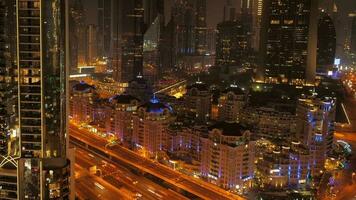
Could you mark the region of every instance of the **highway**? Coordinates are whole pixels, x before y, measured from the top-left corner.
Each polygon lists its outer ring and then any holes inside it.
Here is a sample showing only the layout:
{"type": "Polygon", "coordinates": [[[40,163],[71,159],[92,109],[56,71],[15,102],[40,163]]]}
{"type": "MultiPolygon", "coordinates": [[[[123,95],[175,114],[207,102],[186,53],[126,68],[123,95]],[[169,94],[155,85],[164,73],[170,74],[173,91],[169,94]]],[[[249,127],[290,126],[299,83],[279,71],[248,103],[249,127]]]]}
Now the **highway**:
{"type": "Polygon", "coordinates": [[[236,195],[230,193],[218,187],[208,183],[196,178],[190,177],[165,166],[143,157],[127,149],[117,145],[110,147],[106,148],[107,140],[103,138],[89,132],[83,129],[79,129],[72,125],[69,128],[71,141],[73,142],[84,144],[89,148],[96,151],[97,153],[107,157],[115,162],[117,160],[123,162],[136,168],[144,172],[148,173],[165,181],[177,187],[193,194],[203,199],[212,199],[216,200],[231,199],[244,199],[236,195]]]}
{"type": "Polygon", "coordinates": [[[123,194],[128,194],[129,193],[124,191],[116,188],[109,184],[105,181],[97,176],[92,175],[91,176],[87,170],[76,164],[75,167],[75,181],[76,195],[79,199],[86,200],[92,200],[101,199],[105,200],[118,199],[131,199],[123,194]]]}
{"type": "Polygon", "coordinates": [[[78,148],[76,150],[76,164],[82,168],[88,171],[90,167],[96,166],[97,170],[104,181],[112,186],[121,190],[126,189],[125,194],[130,194],[125,197],[125,199],[129,199],[142,197],[142,199],[152,200],[159,199],[186,200],[185,197],[173,191],[167,189],[157,184],[156,184],[142,176],[135,175],[129,170],[123,167],[113,163],[105,161],[99,157],[87,152],[84,149],[78,148]]]}

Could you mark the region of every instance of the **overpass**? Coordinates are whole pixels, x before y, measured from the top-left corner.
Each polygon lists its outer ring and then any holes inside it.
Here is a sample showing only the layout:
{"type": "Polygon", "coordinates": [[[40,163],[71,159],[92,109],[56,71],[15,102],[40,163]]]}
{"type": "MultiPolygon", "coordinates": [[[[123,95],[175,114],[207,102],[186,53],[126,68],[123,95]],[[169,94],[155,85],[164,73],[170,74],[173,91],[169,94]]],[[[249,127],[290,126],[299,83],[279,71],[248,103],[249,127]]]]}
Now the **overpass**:
{"type": "Polygon", "coordinates": [[[241,197],[230,193],[218,187],[205,182],[183,174],[168,167],[160,164],[149,159],[147,159],[127,149],[117,145],[111,147],[107,147],[107,140],[96,135],[90,133],[85,130],[81,130],[71,125],[69,129],[70,137],[70,141],[76,145],[78,145],[94,153],[102,156],[115,162],[122,162],[132,166],[142,171],[160,179],[181,189],[197,196],[203,199],[223,200],[226,199],[245,199],[241,197]]]}

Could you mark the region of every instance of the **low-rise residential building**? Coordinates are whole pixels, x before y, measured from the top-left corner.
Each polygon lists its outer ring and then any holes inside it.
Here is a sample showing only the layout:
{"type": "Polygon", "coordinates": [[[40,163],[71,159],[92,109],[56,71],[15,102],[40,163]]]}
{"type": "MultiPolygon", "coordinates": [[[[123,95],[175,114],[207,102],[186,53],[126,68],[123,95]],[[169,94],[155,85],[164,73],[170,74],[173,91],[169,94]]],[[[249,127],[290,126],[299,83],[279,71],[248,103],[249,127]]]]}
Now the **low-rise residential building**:
{"type": "Polygon", "coordinates": [[[282,188],[286,187],[291,188],[296,188],[304,186],[310,183],[311,171],[312,157],[308,148],[304,145],[298,142],[293,141],[289,144],[284,145],[274,146],[274,148],[264,148],[260,156],[257,160],[257,176],[261,179],[261,183],[264,188],[282,188]]]}
{"type": "Polygon", "coordinates": [[[333,142],[334,128],[335,118],[336,100],[335,98],[327,97],[320,98],[316,97],[310,97],[308,98],[304,98],[299,100],[297,108],[297,130],[295,138],[297,140],[303,144],[309,147],[313,158],[312,159],[313,161],[312,166],[313,172],[317,173],[322,170],[324,170],[325,161],[332,149],[333,142]]]}
{"type": "Polygon", "coordinates": [[[142,149],[146,155],[153,156],[160,152],[163,152],[167,150],[167,135],[168,125],[174,121],[174,117],[172,114],[172,108],[168,105],[159,101],[155,96],[150,101],[138,107],[137,113],[133,117],[133,142],[137,147],[142,149]]]}
{"type": "Polygon", "coordinates": [[[236,85],[232,84],[222,92],[218,100],[218,119],[219,121],[223,121],[238,122],[240,118],[240,114],[246,102],[246,96],[242,89],[240,88],[236,85]]]}
{"type": "Polygon", "coordinates": [[[123,94],[121,95],[117,95],[109,99],[110,107],[111,108],[110,113],[110,120],[107,120],[106,125],[106,131],[115,135],[122,141],[128,142],[130,143],[132,139],[133,123],[133,115],[136,114],[137,109],[140,103],[140,100],[132,95],[123,94]]]}
{"type": "Polygon", "coordinates": [[[209,127],[209,133],[207,137],[201,139],[202,146],[201,153],[201,175],[206,178],[211,182],[216,184],[226,189],[231,189],[247,187],[254,175],[255,147],[255,142],[250,139],[251,132],[245,127],[238,123],[219,122],[209,127]]]}
{"type": "Polygon", "coordinates": [[[168,151],[175,155],[182,155],[186,158],[188,158],[192,161],[200,162],[201,158],[201,137],[207,135],[207,127],[205,126],[193,125],[189,126],[181,122],[177,122],[169,125],[168,130],[168,151]]]}
{"type": "Polygon", "coordinates": [[[84,82],[81,82],[74,84],[70,93],[71,94],[69,102],[70,106],[70,119],[74,122],[79,124],[82,123],[89,123],[93,121],[94,119],[94,111],[93,109],[94,101],[96,97],[95,87],[88,84],[84,82]]]}
{"type": "Polygon", "coordinates": [[[205,122],[206,121],[210,118],[211,104],[211,93],[210,93],[208,85],[200,81],[198,81],[193,84],[188,86],[187,87],[187,92],[185,96],[184,97],[187,111],[192,112],[196,114],[196,120],[201,122],[205,122]]]}
{"type": "Polygon", "coordinates": [[[273,140],[283,140],[288,139],[291,135],[295,134],[296,128],[296,121],[295,110],[288,107],[274,106],[265,106],[261,107],[255,106],[246,106],[243,110],[241,114],[241,122],[255,128],[253,130],[257,137],[262,138],[273,140]]]}

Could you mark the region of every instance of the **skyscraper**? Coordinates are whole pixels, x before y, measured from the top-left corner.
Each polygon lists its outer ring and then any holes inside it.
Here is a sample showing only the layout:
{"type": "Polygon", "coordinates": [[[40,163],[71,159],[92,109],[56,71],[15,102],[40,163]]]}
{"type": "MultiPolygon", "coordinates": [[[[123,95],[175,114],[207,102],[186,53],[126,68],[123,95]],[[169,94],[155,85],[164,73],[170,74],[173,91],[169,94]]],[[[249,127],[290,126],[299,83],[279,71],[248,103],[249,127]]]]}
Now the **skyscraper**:
{"type": "Polygon", "coordinates": [[[162,22],[162,16],[158,16],[154,22],[150,25],[144,35],[143,54],[143,75],[148,79],[150,83],[152,83],[158,80],[161,69],[161,36],[162,26],[161,20],[162,22]]]}
{"type": "MultiPolygon", "coordinates": [[[[65,44],[66,36],[65,27],[66,9],[65,0],[17,0],[15,1],[7,1],[9,7],[14,7],[16,2],[17,36],[17,78],[18,82],[17,89],[18,93],[15,114],[19,120],[13,125],[7,125],[1,122],[1,127],[17,127],[9,130],[11,140],[7,140],[7,145],[11,152],[6,154],[1,153],[1,164],[0,172],[1,176],[10,177],[13,183],[17,182],[16,192],[0,192],[0,199],[6,198],[31,199],[69,199],[70,189],[69,191],[70,162],[67,158],[67,152],[66,145],[67,141],[66,96],[66,78],[68,74],[66,67],[66,51],[65,44]],[[4,162],[18,168],[16,174],[4,172],[3,158],[7,156],[4,162]]],[[[4,186],[9,188],[9,184],[4,186]]],[[[10,189],[14,189],[13,185],[10,189]]]]}
{"type": "Polygon", "coordinates": [[[90,24],[87,28],[87,61],[89,62],[93,62],[96,60],[97,56],[97,26],[90,24]]]}
{"type": "Polygon", "coordinates": [[[330,16],[326,13],[322,12],[319,20],[318,27],[318,40],[317,61],[317,72],[320,73],[326,74],[329,72],[327,71],[332,71],[333,66],[335,57],[336,47],[336,32],[335,27],[333,21],[330,16]]]}
{"type": "Polygon", "coordinates": [[[10,53],[15,49],[16,51],[16,45],[11,42],[11,27],[12,23],[15,19],[11,16],[11,8],[8,3],[4,1],[0,1],[0,155],[5,155],[9,154],[7,145],[9,140],[9,134],[10,130],[14,128],[15,116],[15,111],[14,107],[15,103],[16,84],[14,76],[15,72],[14,54],[10,53]]]}
{"type": "Polygon", "coordinates": [[[77,71],[77,67],[80,66],[85,65],[87,61],[86,58],[86,50],[87,46],[86,39],[86,28],[84,20],[84,15],[85,13],[83,5],[81,0],[74,0],[70,5],[70,11],[69,24],[71,31],[72,29],[72,34],[70,34],[69,42],[70,48],[70,70],[71,72],[75,72],[77,71]]]}
{"type": "Polygon", "coordinates": [[[113,17],[113,11],[111,10],[115,8],[113,0],[98,0],[98,56],[103,57],[109,57],[111,48],[112,41],[113,21],[112,23],[113,17]]]}
{"type": "Polygon", "coordinates": [[[15,107],[16,103],[16,92],[15,71],[16,66],[14,60],[16,57],[16,41],[10,38],[14,38],[16,30],[13,25],[16,23],[16,18],[13,4],[10,4],[10,1],[0,0],[0,180],[1,178],[0,186],[1,190],[0,195],[0,199],[7,198],[18,198],[17,175],[16,167],[17,163],[13,159],[18,157],[16,151],[18,150],[16,144],[12,143],[13,139],[12,133],[16,128],[16,111],[15,107]]]}
{"type": "MultiPolygon", "coordinates": [[[[145,23],[147,28],[155,21],[158,16],[160,16],[164,18],[164,0],[143,0],[144,14],[144,23],[145,23]]],[[[161,21],[164,22],[164,20],[161,21]]]]}
{"type": "Polygon", "coordinates": [[[356,16],[354,16],[352,20],[352,24],[351,37],[351,48],[350,46],[351,51],[355,53],[356,55],[356,16]]]}
{"type": "Polygon", "coordinates": [[[223,21],[230,21],[228,20],[232,21],[236,19],[236,9],[238,5],[237,5],[233,3],[237,3],[237,1],[233,2],[232,0],[226,0],[226,2],[224,8],[223,17],[223,21]]]}
{"type": "Polygon", "coordinates": [[[194,6],[193,2],[186,0],[181,1],[175,1],[172,10],[172,15],[171,19],[173,24],[174,31],[173,29],[174,38],[173,40],[174,42],[173,47],[176,52],[177,57],[185,55],[192,55],[195,51],[194,28],[195,30],[195,13],[194,6]]]}
{"type": "Polygon", "coordinates": [[[245,33],[247,37],[247,45],[248,49],[250,49],[252,48],[252,44],[253,18],[253,0],[242,0],[241,3],[241,13],[238,19],[240,20],[243,25],[243,28],[245,33]]]}
{"type": "Polygon", "coordinates": [[[206,0],[197,0],[196,3],[196,19],[195,38],[195,49],[197,54],[199,55],[203,55],[206,53],[207,49],[207,33],[206,14],[206,0]]]}
{"type": "Polygon", "coordinates": [[[242,23],[239,21],[233,21],[228,21],[221,22],[217,26],[216,52],[216,58],[215,65],[220,66],[239,66],[242,62],[247,51],[247,39],[246,32],[244,31],[242,23]]]}
{"type": "Polygon", "coordinates": [[[264,0],[255,0],[253,1],[252,10],[252,43],[252,47],[255,51],[259,51],[260,49],[260,35],[262,19],[262,11],[264,0]]]}
{"type": "Polygon", "coordinates": [[[143,68],[143,46],[144,24],[144,15],[143,0],[134,0],[122,2],[120,9],[122,16],[122,25],[121,29],[122,43],[121,42],[122,48],[122,54],[121,58],[122,62],[119,72],[120,82],[128,82],[136,77],[136,75],[141,74],[142,76],[143,68]]]}
{"type": "Polygon", "coordinates": [[[263,15],[264,21],[263,30],[261,36],[264,37],[263,46],[265,61],[265,82],[279,83],[300,84],[306,83],[313,84],[315,79],[316,56],[317,42],[317,26],[318,12],[317,1],[309,0],[265,0],[264,5],[263,15]]]}

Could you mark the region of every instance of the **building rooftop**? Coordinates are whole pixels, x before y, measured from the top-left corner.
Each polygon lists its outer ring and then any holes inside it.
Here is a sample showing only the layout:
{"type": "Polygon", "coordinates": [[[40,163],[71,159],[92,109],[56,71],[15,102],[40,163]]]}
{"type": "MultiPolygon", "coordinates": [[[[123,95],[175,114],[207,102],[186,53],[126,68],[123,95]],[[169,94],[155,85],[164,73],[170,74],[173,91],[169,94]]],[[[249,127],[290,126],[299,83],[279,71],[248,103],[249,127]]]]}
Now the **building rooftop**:
{"type": "Polygon", "coordinates": [[[138,84],[143,85],[147,84],[146,78],[145,80],[141,74],[140,74],[138,75],[130,81],[129,82],[129,83],[133,83],[134,82],[138,84]]]}
{"type": "Polygon", "coordinates": [[[243,90],[241,88],[234,84],[232,84],[224,90],[221,92],[225,93],[232,92],[236,95],[243,95],[245,94],[243,90]]]}
{"type": "Polygon", "coordinates": [[[199,81],[197,81],[194,83],[188,86],[187,87],[188,90],[194,88],[198,89],[200,91],[207,91],[209,90],[208,85],[198,80],[199,81]]]}
{"type": "Polygon", "coordinates": [[[228,136],[242,136],[243,134],[247,129],[246,127],[238,123],[222,122],[218,122],[213,125],[207,128],[210,130],[217,129],[221,130],[223,135],[228,136]]]}
{"type": "Polygon", "coordinates": [[[146,103],[139,107],[141,107],[146,108],[146,112],[155,113],[161,113],[166,109],[167,109],[171,112],[172,112],[172,108],[167,104],[160,102],[154,95],[150,100],[150,101],[146,103]]]}
{"type": "Polygon", "coordinates": [[[131,101],[137,101],[139,102],[140,100],[134,96],[133,95],[125,94],[119,94],[121,95],[116,95],[110,98],[109,101],[110,102],[114,102],[120,104],[129,104],[133,102],[131,101]]]}
{"type": "Polygon", "coordinates": [[[95,89],[95,87],[86,83],[83,81],[82,81],[78,83],[73,86],[72,89],[77,92],[90,92],[90,91],[95,89]]]}

